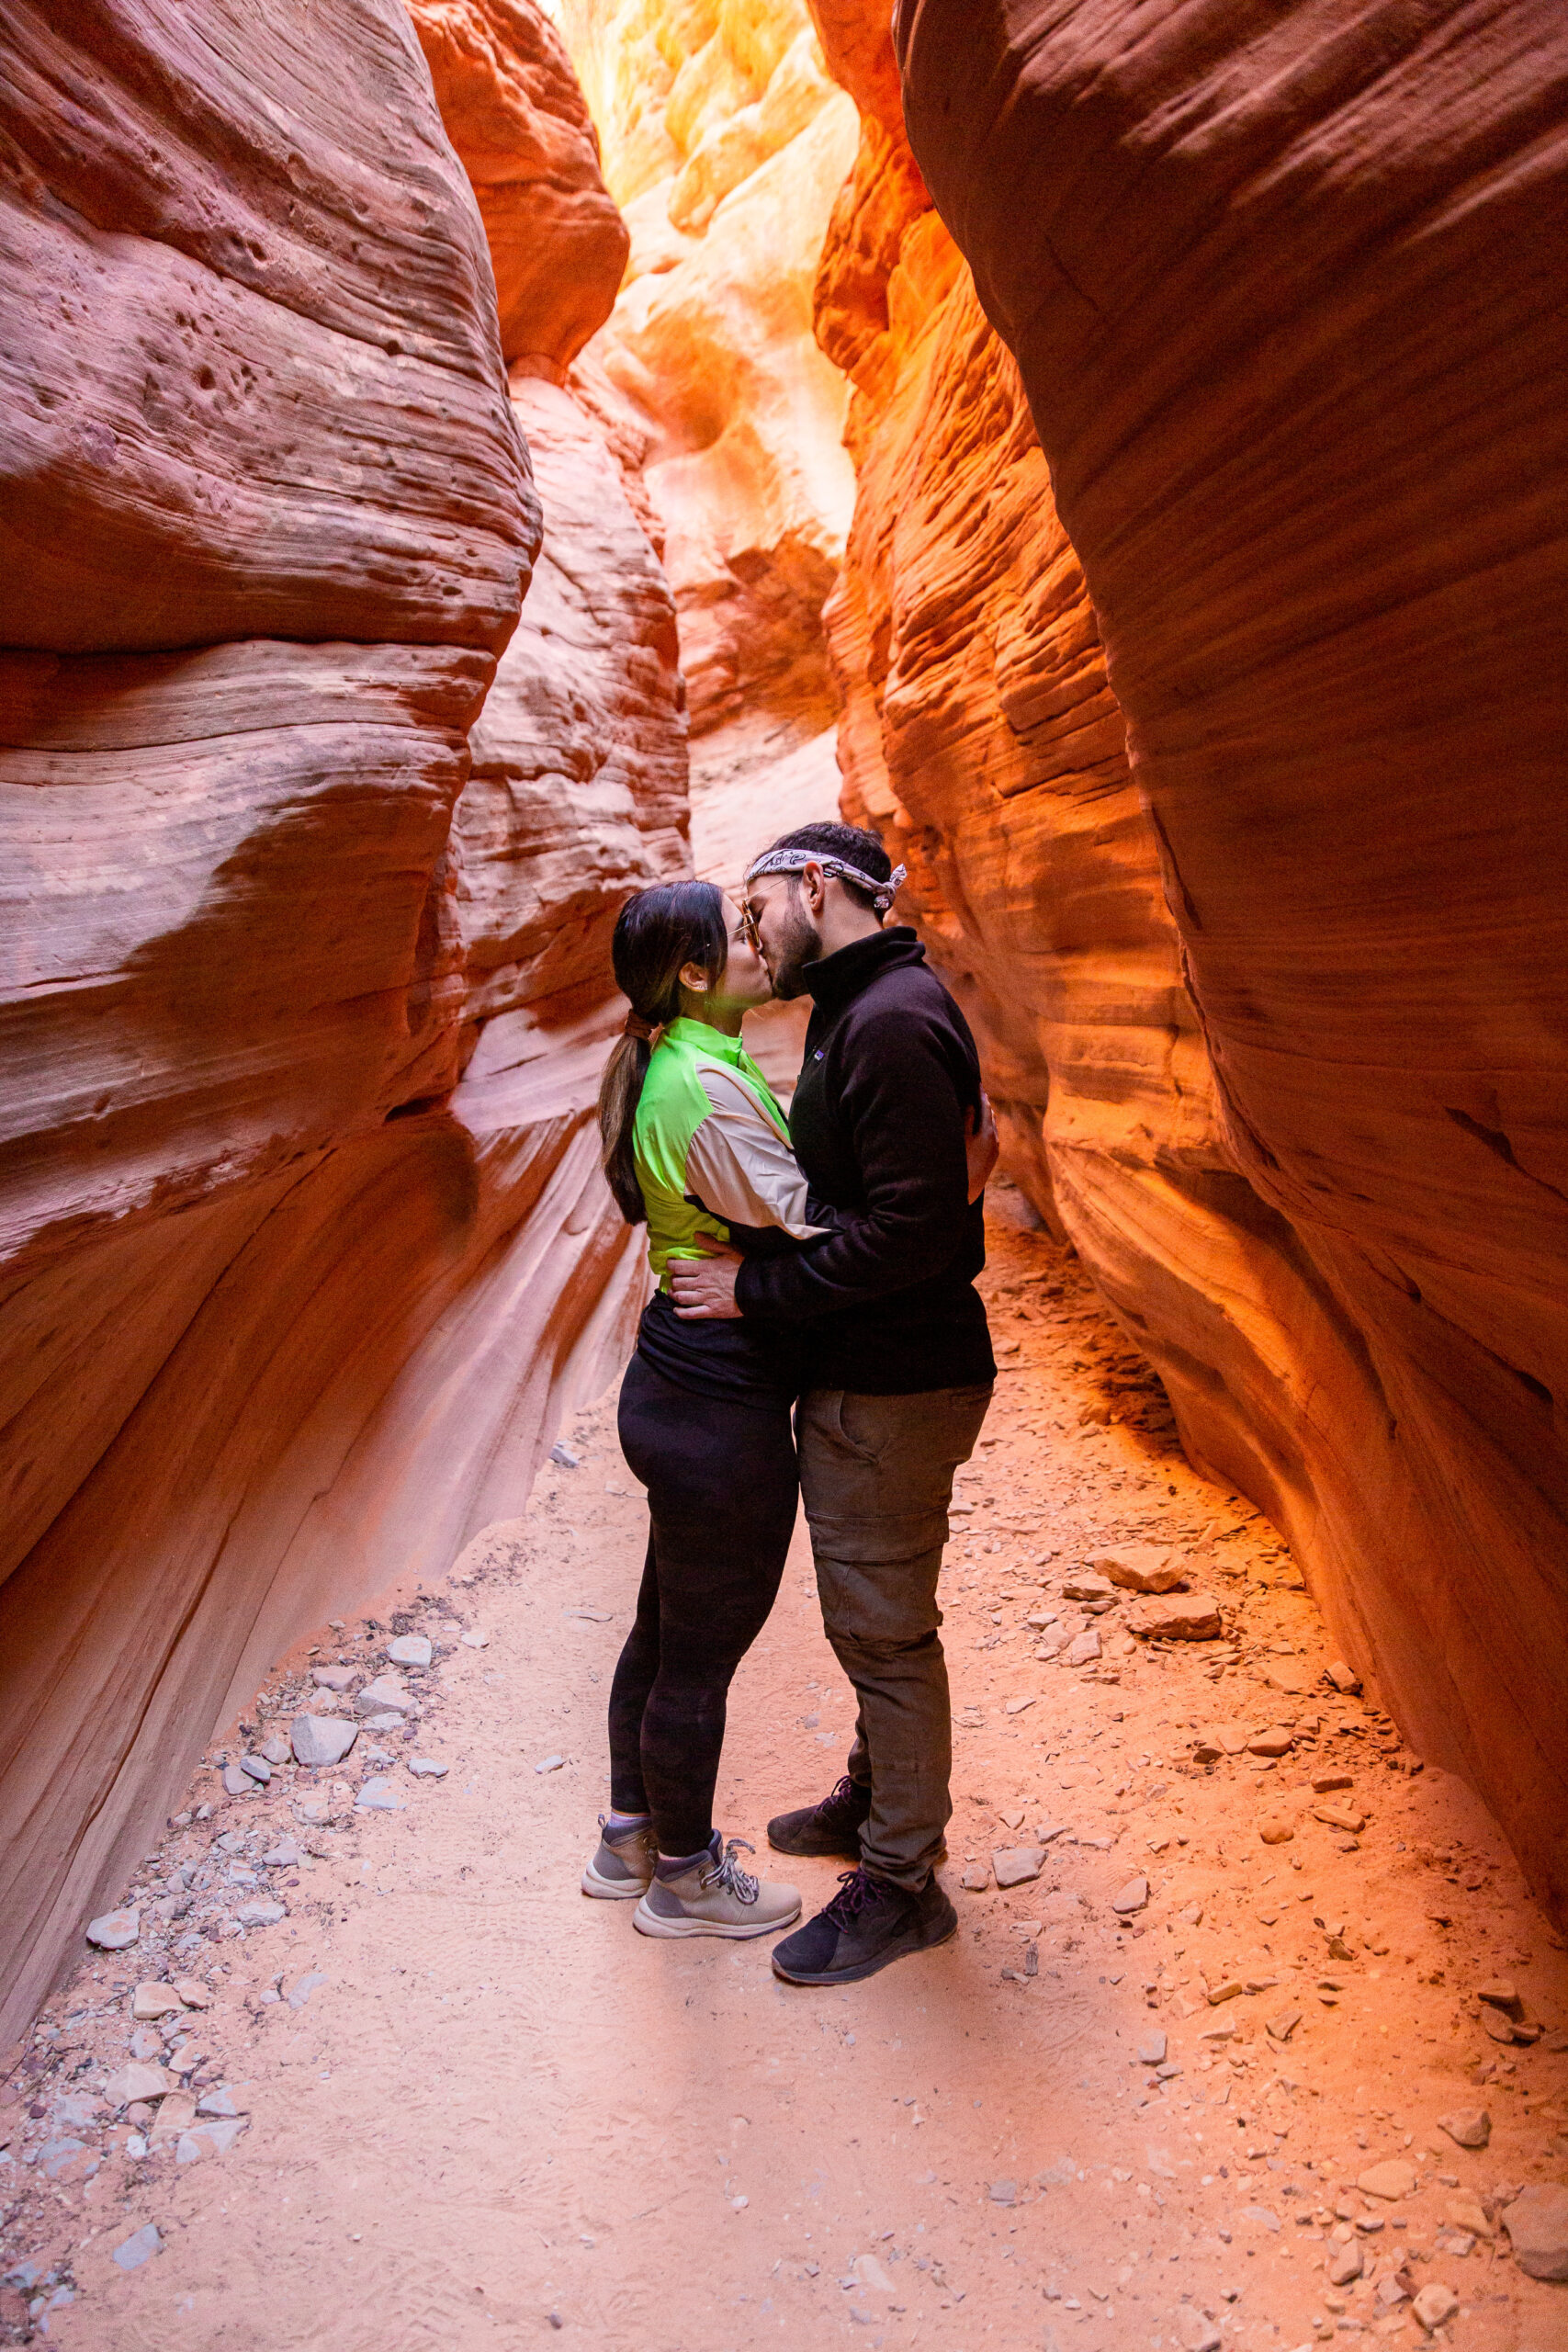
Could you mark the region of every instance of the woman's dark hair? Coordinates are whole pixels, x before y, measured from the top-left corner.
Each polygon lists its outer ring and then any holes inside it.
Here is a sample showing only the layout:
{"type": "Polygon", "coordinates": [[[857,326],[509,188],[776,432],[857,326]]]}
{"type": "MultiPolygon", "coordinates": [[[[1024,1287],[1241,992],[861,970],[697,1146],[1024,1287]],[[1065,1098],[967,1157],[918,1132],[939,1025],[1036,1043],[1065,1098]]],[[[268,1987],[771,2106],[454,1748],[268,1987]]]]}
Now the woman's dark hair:
{"type": "MultiPolygon", "coordinates": [[[[721,892],[712,882],[695,880],[655,886],[632,897],[621,910],[613,937],[612,958],[615,982],[637,1015],[654,1029],[676,1019],[680,1009],[680,971],[689,963],[702,967],[713,986],[720,979],[728,960],[728,940],[721,892]]],[[[646,1221],[646,1207],[634,1165],[634,1123],[652,1049],[649,1041],[627,1034],[616,1041],[603,1076],[598,1102],[603,1165],[612,1193],[629,1225],[646,1221]]]]}

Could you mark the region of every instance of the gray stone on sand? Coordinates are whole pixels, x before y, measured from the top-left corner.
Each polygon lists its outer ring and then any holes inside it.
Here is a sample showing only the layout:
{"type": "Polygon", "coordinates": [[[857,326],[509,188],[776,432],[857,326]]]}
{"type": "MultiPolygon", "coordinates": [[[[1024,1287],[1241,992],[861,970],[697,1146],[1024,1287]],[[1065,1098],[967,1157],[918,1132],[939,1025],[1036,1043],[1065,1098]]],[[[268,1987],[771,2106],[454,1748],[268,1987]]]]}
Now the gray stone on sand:
{"type": "Polygon", "coordinates": [[[1420,2290],[1414,2299],[1412,2308],[1422,2326],[1429,2333],[1442,2326],[1458,2312],[1460,2306],[1459,2296],[1450,2285],[1434,2281],[1420,2290]]]}
{"type": "Polygon", "coordinates": [[[226,2154],[247,2127],[246,2119],[237,2118],[196,2124],[178,2136],[175,2147],[175,2163],[182,2165],[209,2157],[226,2154]]]}
{"type": "Polygon", "coordinates": [[[1528,2185],[1507,2206],[1502,2217],[1518,2267],[1539,2281],[1568,2282],[1568,2188],[1554,2182],[1528,2185]]]}
{"type": "Polygon", "coordinates": [[[1461,2147],[1471,2150],[1480,2150],[1488,2144],[1492,2125],[1489,2111],[1480,2108],[1454,2110],[1438,2119],[1440,2129],[1461,2147]]]}
{"type": "Polygon", "coordinates": [[[140,1917],[137,1910],[127,1907],[107,1913],[89,1922],[85,1932],[88,1942],[107,1951],[118,1951],[127,1949],[137,1941],[140,1934],[140,1917]]]}
{"type": "Polygon", "coordinates": [[[1035,1846],[1021,1846],[992,1852],[991,1861],[998,1886],[1006,1889],[1031,1882],[1039,1876],[1045,1856],[1045,1848],[1035,1846]]]}
{"type": "Polygon", "coordinates": [[[385,1653],[389,1663],[401,1668],[426,1668],[432,1663],[433,1650],[431,1641],[425,1635],[403,1634],[388,1643],[385,1653]]]}
{"type": "Polygon", "coordinates": [[[113,2249],[112,2259],[123,2271],[134,2270],[163,2250],[163,2240],[155,2224],[149,2222],[113,2249]]]}
{"type": "Polygon", "coordinates": [[[396,1674],[379,1675],[357,1692],[354,1702],[355,1713],[363,1717],[389,1713],[400,1716],[410,1712],[415,1703],[406,1687],[396,1674]]]}
{"type": "Polygon", "coordinates": [[[384,1776],[375,1776],[364,1781],[355,1800],[355,1810],[376,1810],[390,1812],[405,1809],[406,1801],[397,1793],[390,1780],[384,1776]]]}
{"type": "Polygon", "coordinates": [[[310,1767],[329,1767],[342,1760],[351,1749],[357,1736],[357,1725],[342,1719],[304,1714],[295,1718],[289,1736],[294,1755],[299,1764],[310,1767]]]}

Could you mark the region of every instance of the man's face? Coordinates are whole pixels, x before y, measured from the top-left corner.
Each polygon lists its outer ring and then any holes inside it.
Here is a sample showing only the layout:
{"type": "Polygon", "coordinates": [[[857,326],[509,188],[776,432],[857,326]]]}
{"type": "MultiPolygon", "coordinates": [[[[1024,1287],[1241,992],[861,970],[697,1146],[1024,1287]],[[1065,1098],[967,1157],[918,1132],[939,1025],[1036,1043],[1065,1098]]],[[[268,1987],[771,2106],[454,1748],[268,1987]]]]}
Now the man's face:
{"type": "Polygon", "coordinates": [[[759,949],[778,999],[795,999],[804,992],[804,967],[823,954],[819,933],[807,912],[797,876],[772,874],[754,882],[747,892],[746,904],[759,949]]]}

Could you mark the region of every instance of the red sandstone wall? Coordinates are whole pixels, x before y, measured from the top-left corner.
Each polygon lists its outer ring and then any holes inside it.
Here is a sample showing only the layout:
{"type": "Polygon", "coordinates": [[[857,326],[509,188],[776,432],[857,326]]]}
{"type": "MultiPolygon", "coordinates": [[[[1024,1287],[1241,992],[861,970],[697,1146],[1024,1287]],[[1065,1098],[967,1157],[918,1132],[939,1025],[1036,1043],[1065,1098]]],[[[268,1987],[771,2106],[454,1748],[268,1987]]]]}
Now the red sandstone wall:
{"type": "Polygon", "coordinates": [[[1321,1524],[1336,1562],[1327,1604],[1354,1621],[1362,1656],[1422,1751],[1465,1774],[1493,1806],[1559,1917],[1568,1911],[1568,831],[1562,790],[1564,384],[1560,110],[1568,35],[1559,8],[1300,5],[1260,19],[1179,5],[1153,20],[1133,6],[1003,8],[993,0],[909,0],[900,23],[910,143],[990,317],[1017,353],[1067,535],[1085,569],[1216,1085],[1228,1148],[1256,1194],[1299,1236],[1304,1264],[1362,1359],[1348,1424],[1333,1430],[1349,1391],[1286,1319],[1304,1396],[1337,1436],[1314,1475],[1321,1524]]]}
{"type": "MultiPolygon", "coordinates": [[[[564,1400],[615,1363],[640,1295],[640,1264],[603,1191],[588,1114],[607,1030],[606,928],[627,886],[685,866],[683,723],[670,594],[602,442],[550,384],[523,386],[545,522],[507,394],[486,242],[406,17],[393,0],[343,0],[331,10],[210,0],[197,12],[103,0],[71,14],[20,5],[7,16],[0,349],[8,426],[0,505],[0,1394],[4,1688],[0,1694],[0,2043],[167,1807],[202,1743],[301,1625],[404,1573],[438,1574],[476,1529],[518,1507],[564,1400]]],[[[613,300],[619,247],[599,234],[576,325],[554,312],[524,345],[557,355],[613,300]]],[[[580,101],[547,146],[586,152],[580,101]]]]}

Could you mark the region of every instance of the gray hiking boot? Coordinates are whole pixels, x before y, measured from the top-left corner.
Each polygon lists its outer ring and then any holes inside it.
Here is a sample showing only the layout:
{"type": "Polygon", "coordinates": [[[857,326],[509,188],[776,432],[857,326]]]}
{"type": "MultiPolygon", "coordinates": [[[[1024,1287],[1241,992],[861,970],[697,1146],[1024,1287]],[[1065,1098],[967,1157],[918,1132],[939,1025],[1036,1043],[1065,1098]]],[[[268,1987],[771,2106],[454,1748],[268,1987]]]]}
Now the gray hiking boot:
{"type": "Polygon", "coordinates": [[[741,1867],[738,1855],[755,1850],[744,1841],[732,1838],[726,1848],[716,1831],[710,1852],[677,1877],[653,1877],[634,1915],[633,1927],[645,1935],[664,1938],[712,1935],[737,1939],[757,1937],[788,1926],[798,1917],[802,1907],[799,1889],[788,1883],[762,1882],[741,1867]]]}
{"type": "Polygon", "coordinates": [[[605,1824],[605,1816],[600,1815],[601,1838],[598,1849],[582,1874],[581,1884],[583,1894],[604,1899],[638,1899],[653,1879],[657,1850],[651,1822],[625,1830],[613,1841],[605,1824]]]}

